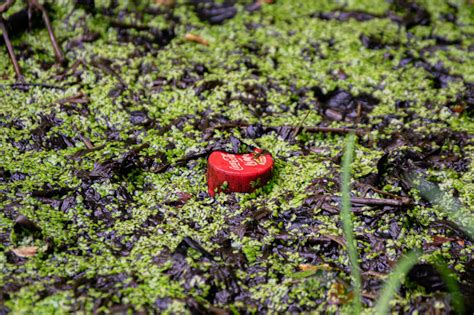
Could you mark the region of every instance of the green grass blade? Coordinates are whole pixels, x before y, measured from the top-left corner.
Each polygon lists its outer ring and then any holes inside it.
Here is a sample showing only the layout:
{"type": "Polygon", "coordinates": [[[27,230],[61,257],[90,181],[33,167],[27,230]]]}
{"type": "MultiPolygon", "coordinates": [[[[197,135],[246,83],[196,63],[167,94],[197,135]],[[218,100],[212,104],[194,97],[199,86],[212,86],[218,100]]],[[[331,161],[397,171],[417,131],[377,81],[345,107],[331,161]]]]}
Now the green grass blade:
{"type": "Polygon", "coordinates": [[[419,174],[413,173],[415,174],[405,174],[405,177],[419,190],[420,194],[423,198],[440,207],[450,220],[456,223],[472,239],[474,239],[474,217],[469,209],[465,208],[460,201],[441,189],[435,184],[427,180],[419,174]]]}
{"type": "Polygon", "coordinates": [[[436,268],[440,274],[447,287],[451,297],[452,304],[454,309],[457,314],[464,314],[465,312],[464,303],[463,298],[461,293],[454,273],[450,270],[446,264],[442,259],[438,259],[435,265],[436,268]]]}
{"type": "Polygon", "coordinates": [[[354,239],[352,218],[350,198],[350,184],[351,172],[355,139],[355,135],[351,134],[347,138],[345,152],[344,152],[342,168],[342,185],[341,190],[342,194],[341,209],[341,218],[343,225],[343,231],[346,241],[348,254],[351,265],[351,274],[354,290],[354,298],[353,305],[355,314],[360,314],[361,308],[361,281],[360,268],[358,262],[358,258],[357,247],[354,239]]]}
{"type": "Polygon", "coordinates": [[[402,281],[410,270],[417,262],[421,255],[421,251],[416,250],[409,253],[402,258],[397,264],[387,279],[375,306],[375,315],[383,315],[387,314],[390,308],[390,302],[400,286],[402,281]]]}

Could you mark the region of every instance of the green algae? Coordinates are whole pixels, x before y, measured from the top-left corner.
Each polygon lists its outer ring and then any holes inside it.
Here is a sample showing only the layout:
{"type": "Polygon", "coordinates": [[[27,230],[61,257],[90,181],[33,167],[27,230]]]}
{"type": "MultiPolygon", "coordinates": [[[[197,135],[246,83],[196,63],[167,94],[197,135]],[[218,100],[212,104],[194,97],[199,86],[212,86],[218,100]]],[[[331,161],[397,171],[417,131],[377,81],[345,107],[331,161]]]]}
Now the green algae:
{"type": "MultiPolygon", "coordinates": [[[[0,285],[19,282],[22,289],[11,293],[5,303],[12,313],[59,313],[80,308],[90,314],[97,299],[109,299],[97,311],[107,311],[115,304],[129,305],[135,311],[153,308],[158,298],[171,298],[166,311],[172,314],[190,311],[184,301],[189,295],[209,307],[209,267],[199,261],[200,253],[188,252],[187,263],[203,272],[188,283],[172,279],[166,273],[172,262],[157,264],[152,260],[165,249],[175,249],[186,235],[195,239],[210,253],[220,246],[212,241],[235,218],[247,211],[270,210],[270,219],[260,223],[269,234],[260,239],[230,233],[233,252],[243,252],[249,264],[267,269],[252,275],[236,269],[236,277],[242,283],[248,278],[263,276],[266,280],[249,288],[251,300],[264,304],[269,312],[285,312],[293,304],[323,312],[345,311],[345,305],[329,305],[326,299],[331,284],[338,279],[350,280],[346,273],[330,272],[295,280],[292,276],[304,259],[296,252],[285,252],[286,260],[277,254],[267,255],[263,264],[264,248],[284,232],[304,243],[308,238],[326,235],[343,236],[337,220],[315,207],[312,219],[319,221],[318,230],[309,232],[296,221],[296,214],[286,222],[273,223],[280,215],[303,206],[315,178],[337,178],[340,168],[337,159],[342,150],[342,136],[302,132],[296,139],[319,152],[296,156],[300,145],[288,143],[274,132],[245,142],[269,150],[276,159],[274,178],[268,185],[251,194],[235,196],[238,207],[229,208],[230,196],[218,195],[214,205],[196,196],[207,191],[205,179],[206,159],[198,158],[192,167],[176,166],[162,173],[142,171],[123,178],[113,177],[90,185],[102,198],[109,197],[108,209],[116,220],[111,226],[93,219],[81,196],[74,197],[76,204],[67,213],[30,195],[48,184],[56,188],[79,189],[81,182],[77,171],[92,171],[96,165],[120,157],[138,144],[149,144],[140,154],[141,159],[164,152],[167,162],[173,164],[185,156],[205,149],[210,142],[200,140],[203,132],[194,128],[194,123],[203,118],[201,112],[223,113],[231,120],[243,120],[268,126],[295,125],[315,126],[324,120],[321,113],[311,109],[300,110],[293,89],[318,86],[325,92],[343,88],[355,95],[368,93],[381,100],[368,115],[370,122],[362,126],[370,130],[390,114],[400,115],[384,130],[372,130],[365,138],[376,141],[392,138],[392,133],[405,127],[424,135],[448,128],[460,132],[473,132],[473,122],[466,114],[456,115],[445,106],[466,91],[462,83],[456,80],[443,89],[433,87],[431,73],[412,65],[397,67],[409,52],[418,56],[420,50],[435,45],[435,40],[423,38],[431,33],[453,41],[461,39],[463,44],[432,53],[426,59],[432,66],[441,61],[451,74],[461,75],[467,83],[473,81],[472,40],[472,8],[459,0],[459,24],[443,21],[440,15],[451,10],[444,1],[421,1],[432,15],[434,27],[418,26],[409,31],[418,39],[410,40],[405,29],[383,16],[362,22],[352,19],[345,21],[316,19],[310,13],[338,10],[340,5],[331,1],[289,1],[263,6],[260,12],[248,13],[238,4],[239,14],[222,25],[211,26],[200,20],[189,7],[179,3],[174,12],[182,21],[174,28],[177,35],[170,44],[152,53],[130,43],[118,43],[118,31],[109,26],[107,19],[74,8],[71,0],[53,3],[55,32],[62,43],[81,35],[83,25],[101,35],[97,41],[65,52],[69,61],[82,60],[77,75],[66,76],[63,82],[55,79],[58,67],[43,68],[43,63],[54,63],[54,56],[44,29],[27,32],[14,39],[15,47],[25,42],[35,54],[19,60],[27,81],[64,85],[65,91],[35,87],[23,91],[2,86],[0,90],[0,167],[12,173],[26,173],[25,179],[0,183],[0,207],[7,207],[13,200],[17,203],[14,208],[41,227],[43,238],[14,238],[14,218],[0,214],[0,233],[12,236],[9,246],[0,245],[0,285]],[[62,121],[47,132],[47,138],[61,134],[75,139],[74,145],[58,150],[20,150],[13,142],[33,143],[30,133],[41,125],[40,115],[52,114],[62,121]],[[159,94],[151,89],[155,81],[164,78],[169,82],[180,80],[184,72],[196,64],[204,64],[211,71],[200,78],[205,81],[218,80],[223,83],[199,99],[192,87],[182,89],[170,83],[159,94]],[[87,279],[124,273],[128,276],[111,291],[89,288],[79,296],[71,289],[55,290],[45,297],[43,291],[54,284],[54,277],[65,277],[68,284],[74,285],[73,277],[83,272],[87,279]],[[273,81],[276,87],[268,89],[266,98],[271,115],[255,116],[255,109],[238,100],[226,101],[245,93],[246,85],[267,85],[273,81]],[[26,259],[19,267],[7,259],[9,249],[23,245],[43,246],[47,237],[53,238],[58,250],[26,259]],[[58,100],[75,95],[83,91],[89,100],[86,106],[91,115],[72,115],[62,110],[58,100]],[[132,125],[129,112],[144,109],[149,118],[162,126],[172,125],[166,132],[132,125]],[[118,97],[111,97],[121,80],[90,64],[98,58],[109,59],[127,87],[118,97]],[[127,257],[117,256],[118,246],[105,236],[112,232],[134,245],[127,257]],[[86,145],[76,137],[80,132],[100,150],[88,152],[78,161],[68,158],[86,145]],[[131,196],[130,217],[124,218],[119,207],[126,201],[113,193],[122,186],[131,196]],[[361,44],[360,35],[373,36],[389,46],[379,50],[368,49],[361,44]],[[182,36],[190,30],[209,40],[207,47],[184,41],[182,36]],[[165,204],[168,200],[180,199],[175,192],[187,192],[193,197],[179,208],[165,204]],[[410,111],[396,108],[396,101],[409,101],[418,118],[409,120],[410,111]],[[241,66],[243,54],[260,72],[257,78],[248,66],[241,66]],[[141,228],[150,216],[163,216],[159,224],[141,228]],[[174,122],[187,115],[193,117],[180,128],[174,122]],[[140,67],[145,64],[153,65],[153,71],[142,75],[140,67]],[[14,120],[22,121],[20,129],[10,126],[14,120]],[[346,79],[338,79],[337,71],[344,71],[346,79]],[[427,125],[422,119],[435,119],[436,123],[427,125]],[[249,44],[257,48],[255,54],[248,51],[249,44]],[[107,133],[112,131],[118,134],[113,140],[107,133]],[[146,235],[133,236],[143,228],[146,235]],[[302,52],[306,49],[311,53],[307,59],[302,52]],[[247,28],[252,23],[261,24],[256,28],[247,28]]],[[[378,224],[367,229],[360,218],[355,219],[355,237],[361,239],[375,230],[388,234],[391,222],[396,221],[402,226],[398,239],[386,239],[384,251],[390,260],[398,260],[400,252],[425,245],[431,237],[430,224],[444,215],[442,209],[416,204],[401,217],[393,213],[366,212],[371,216],[381,215],[378,224]],[[407,221],[416,219],[423,228],[423,233],[409,229],[407,221]]],[[[462,173],[447,169],[430,170],[430,176],[448,190],[456,189],[466,209],[473,209],[472,160],[467,171],[462,173]]],[[[377,162],[385,153],[376,147],[358,144],[356,150],[352,178],[359,179],[377,172],[377,162]]],[[[381,16],[389,9],[386,1],[348,1],[345,11],[358,10],[381,16]]],[[[451,258],[451,244],[446,244],[438,251],[462,274],[474,247],[466,246],[462,251],[463,262],[451,258]]],[[[14,82],[14,73],[5,50],[0,50],[0,75],[3,85],[14,82]]],[[[156,28],[168,27],[172,22],[161,16],[146,14],[143,23],[156,28]]],[[[258,312],[257,307],[237,300],[231,305],[216,305],[240,311],[258,312]]],[[[348,267],[349,260],[342,249],[337,257],[327,258],[327,262],[348,267]]],[[[409,297],[397,297],[394,302],[402,307],[414,302],[418,294],[415,289],[409,297]]],[[[232,135],[240,137],[240,130],[218,131],[210,143],[232,135]]],[[[371,260],[381,256],[369,246],[362,250],[371,260]]],[[[401,188],[387,183],[384,190],[397,194],[401,188]]],[[[122,1],[117,9],[136,9],[133,4],[122,1]]],[[[472,156],[472,146],[463,146],[462,156],[472,156]]],[[[99,8],[109,5],[109,1],[95,1],[99,8]]],[[[309,95],[304,102],[317,102],[316,97],[309,95]]],[[[321,245],[311,245],[314,252],[322,251],[321,245]]],[[[331,126],[346,126],[345,122],[333,122],[331,126]]],[[[13,10],[22,9],[18,3],[13,10]]]]}

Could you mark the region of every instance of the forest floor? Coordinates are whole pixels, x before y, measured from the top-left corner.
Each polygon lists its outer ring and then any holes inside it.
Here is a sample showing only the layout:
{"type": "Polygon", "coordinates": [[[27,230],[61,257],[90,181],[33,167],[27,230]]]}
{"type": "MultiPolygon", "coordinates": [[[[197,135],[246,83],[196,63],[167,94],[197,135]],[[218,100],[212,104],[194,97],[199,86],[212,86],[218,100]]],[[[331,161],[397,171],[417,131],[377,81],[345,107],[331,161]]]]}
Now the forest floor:
{"type": "Polygon", "coordinates": [[[32,30],[26,30],[27,15],[20,0],[5,16],[26,84],[18,84],[2,40],[0,52],[0,313],[127,312],[211,313],[347,312],[353,297],[349,265],[339,212],[341,159],[347,132],[353,130],[358,135],[352,167],[352,211],[361,267],[364,307],[370,312],[387,275],[403,254],[418,247],[423,253],[392,302],[394,312],[447,313],[453,310],[448,290],[432,263],[442,258],[457,277],[468,312],[474,308],[474,277],[472,221],[474,198],[474,119],[474,8],[468,1],[417,0],[359,1],[270,1],[229,3],[191,0],[168,5],[137,1],[89,1],[58,1],[47,6],[55,32],[68,62],[63,66],[56,65],[46,29],[37,13],[32,16],[32,30]],[[275,159],[274,177],[267,185],[250,194],[218,194],[214,200],[207,194],[206,170],[208,154],[214,150],[245,153],[255,146],[269,151],[275,159]]]}

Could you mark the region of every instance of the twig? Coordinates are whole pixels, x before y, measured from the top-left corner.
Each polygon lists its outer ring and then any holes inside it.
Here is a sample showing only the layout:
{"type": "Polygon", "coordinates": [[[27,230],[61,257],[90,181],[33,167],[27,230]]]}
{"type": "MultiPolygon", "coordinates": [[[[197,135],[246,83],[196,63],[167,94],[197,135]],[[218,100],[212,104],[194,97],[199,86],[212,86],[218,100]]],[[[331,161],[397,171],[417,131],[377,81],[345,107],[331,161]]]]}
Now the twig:
{"type": "Polygon", "coordinates": [[[14,5],[15,1],[16,0],[8,0],[6,1],[5,2],[5,3],[0,4],[0,14],[4,13],[7,10],[12,6],[14,5]]]}
{"type": "Polygon", "coordinates": [[[297,127],[294,131],[292,135],[292,138],[294,138],[298,135],[303,124],[309,115],[310,111],[307,111],[306,115],[304,117],[300,122],[297,127]]]}
{"type": "Polygon", "coordinates": [[[302,127],[304,131],[311,132],[332,133],[342,134],[353,133],[360,136],[365,134],[365,131],[358,129],[343,127],[322,127],[316,126],[318,127],[302,127]]]}
{"type": "Polygon", "coordinates": [[[87,68],[89,66],[82,60],[78,59],[69,67],[65,69],[63,71],[55,77],[59,80],[63,80],[65,78],[69,71],[76,71],[79,66],[82,65],[87,68]]]}
{"type": "MultiPolygon", "coordinates": [[[[315,133],[319,132],[324,133],[330,133],[343,134],[354,133],[360,136],[365,134],[365,131],[361,129],[350,128],[346,127],[334,127],[314,126],[316,127],[305,126],[297,125],[299,126],[285,125],[280,126],[269,126],[263,127],[271,130],[275,130],[281,128],[286,128],[293,129],[293,136],[295,136],[302,130],[315,133]]],[[[244,122],[240,122],[231,122],[214,126],[209,128],[213,130],[222,130],[236,128],[248,128],[251,124],[244,122]]]]}
{"type": "Polygon", "coordinates": [[[56,63],[59,64],[64,64],[66,60],[65,59],[61,47],[58,43],[56,38],[49,18],[47,12],[41,3],[40,4],[38,0],[28,0],[28,4],[30,8],[34,7],[42,13],[42,17],[47,29],[53,49],[55,55],[56,63]]]}
{"type": "Polygon", "coordinates": [[[194,154],[186,156],[178,160],[174,163],[167,163],[161,166],[157,169],[152,171],[154,173],[160,173],[165,171],[169,168],[172,167],[181,166],[190,161],[193,160],[206,156],[209,152],[208,151],[204,151],[204,152],[194,154]]]}
{"type": "Polygon", "coordinates": [[[235,128],[245,128],[249,126],[250,126],[250,124],[246,122],[234,121],[231,122],[217,125],[207,128],[209,130],[223,130],[235,128]]]}
{"type": "Polygon", "coordinates": [[[102,70],[103,71],[107,74],[112,76],[116,78],[124,88],[128,88],[128,86],[119,74],[108,64],[110,61],[104,58],[97,58],[99,59],[94,59],[91,61],[91,65],[102,70]]]}
{"type": "Polygon", "coordinates": [[[89,102],[88,98],[85,96],[83,92],[79,92],[81,93],[72,96],[60,99],[59,98],[56,102],[59,104],[73,103],[80,104],[85,104],[89,102]]]}
{"type": "Polygon", "coordinates": [[[77,160],[84,155],[90,152],[91,152],[103,149],[105,146],[106,145],[101,145],[99,146],[95,146],[91,149],[85,148],[87,149],[82,149],[78,151],[70,156],[68,157],[71,158],[73,160],[77,160]]]}
{"type": "Polygon", "coordinates": [[[361,295],[366,298],[373,300],[376,300],[377,298],[377,296],[373,294],[366,292],[362,292],[361,295]]]}
{"type": "Polygon", "coordinates": [[[40,87],[54,89],[58,89],[63,91],[66,89],[64,88],[59,86],[46,84],[34,83],[14,83],[12,84],[0,84],[0,87],[4,88],[5,87],[10,87],[15,89],[18,88],[18,89],[32,87],[40,87]]]}
{"type": "Polygon", "coordinates": [[[329,235],[323,235],[320,237],[316,239],[319,240],[329,240],[334,242],[338,244],[343,247],[346,247],[346,242],[343,238],[339,236],[329,235]]]}
{"type": "Polygon", "coordinates": [[[79,137],[83,142],[88,150],[94,150],[95,148],[91,141],[90,140],[90,139],[84,136],[80,133],[78,133],[79,137]]]}
{"type": "Polygon", "coordinates": [[[387,274],[382,273],[371,270],[369,270],[367,271],[362,273],[362,275],[368,278],[371,277],[379,279],[385,279],[387,276],[387,274]]]}
{"type": "Polygon", "coordinates": [[[405,197],[399,196],[395,194],[378,189],[375,187],[371,185],[362,183],[360,182],[356,182],[355,185],[365,188],[364,191],[363,195],[365,196],[368,191],[371,190],[376,193],[381,195],[388,196],[394,199],[402,200],[407,197],[405,197]]]}
{"type": "MultiPolygon", "coordinates": [[[[364,205],[379,206],[383,206],[402,207],[407,206],[412,204],[411,200],[407,198],[403,198],[403,196],[401,200],[390,199],[376,198],[364,198],[352,197],[350,200],[352,204],[364,205]]],[[[333,197],[332,199],[335,201],[340,201],[341,197],[333,197]]]]}
{"type": "Polygon", "coordinates": [[[116,27],[124,29],[133,29],[141,31],[148,31],[152,30],[152,28],[148,26],[144,25],[132,24],[126,23],[119,21],[115,20],[111,20],[110,23],[113,27],[116,27]]]}
{"type": "MultiPolygon", "coordinates": [[[[411,205],[412,201],[408,198],[405,197],[395,196],[399,199],[368,198],[352,197],[350,201],[352,205],[360,205],[379,206],[383,206],[402,207],[411,205]]],[[[320,208],[332,214],[336,214],[339,213],[339,209],[328,204],[327,201],[331,201],[340,202],[342,197],[336,196],[330,196],[326,195],[324,196],[312,195],[318,197],[320,201],[315,207],[320,208]]],[[[353,212],[361,212],[356,209],[352,209],[353,212]]]]}
{"type": "Polygon", "coordinates": [[[2,32],[5,44],[16,74],[17,78],[17,80],[22,81],[23,77],[15,54],[13,48],[13,46],[9,38],[6,26],[5,27],[5,22],[2,16],[1,15],[12,3],[11,1],[7,1],[6,3],[0,6],[0,29],[2,32]]]}
{"type": "Polygon", "coordinates": [[[339,213],[339,209],[328,204],[324,203],[321,205],[321,209],[322,209],[332,214],[337,214],[339,213]]]}

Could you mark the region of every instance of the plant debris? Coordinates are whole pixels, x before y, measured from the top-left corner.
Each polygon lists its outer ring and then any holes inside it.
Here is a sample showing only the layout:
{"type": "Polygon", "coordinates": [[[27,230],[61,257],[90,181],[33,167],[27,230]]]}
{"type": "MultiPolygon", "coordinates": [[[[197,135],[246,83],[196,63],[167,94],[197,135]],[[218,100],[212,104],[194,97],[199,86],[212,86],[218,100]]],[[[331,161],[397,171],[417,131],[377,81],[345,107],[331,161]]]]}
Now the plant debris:
{"type": "Polygon", "coordinates": [[[355,240],[359,252],[363,310],[370,312],[395,264],[403,255],[418,247],[424,252],[390,304],[392,312],[450,314],[454,305],[446,284],[433,264],[442,257],[461,290],[467,314],[474,312],[473,240],[470,232],[474,195],[473,146],[474,79],[472,23],[473,7],[464,2],[411,0],[330,2],[324,1],[115,1],[45,1],[57,39],[69,63],[57,65],[42,17],[33,11],[28,28],[28,12],[19,4],[3,15],[25,80],[18,83],[6,49],[0,49],[0,210],[0,313],[52,313],[60,306],[65,312],[80,313],[289,313],[347,313],[355,296],[340,218],[341,162],[345,135],[357,134],[350,195],[355,240]],[[250,194],[219,194],[210,199],[205,178],[208,155],[215,150],[238,154],[251,152],[255,147],[272,153],[275,173],[269,183],[250,194]]]}
{"type": "Polygon", "coordinates": [[[11,250],[16,256],[21,257],[31,257],[35,256],[38,250],[38,248],[33,246],[28,246],[30,247],[23,247],[12,249],[11,250]]]}
{"type": "Polygon", "coordinates": [[[189,33],[185,34],[185,39],[188,41],[194,42],[207,46],[209,45],[209,42],[205,39],[198,35],[192,34],[193,33],[189,33]]]}

